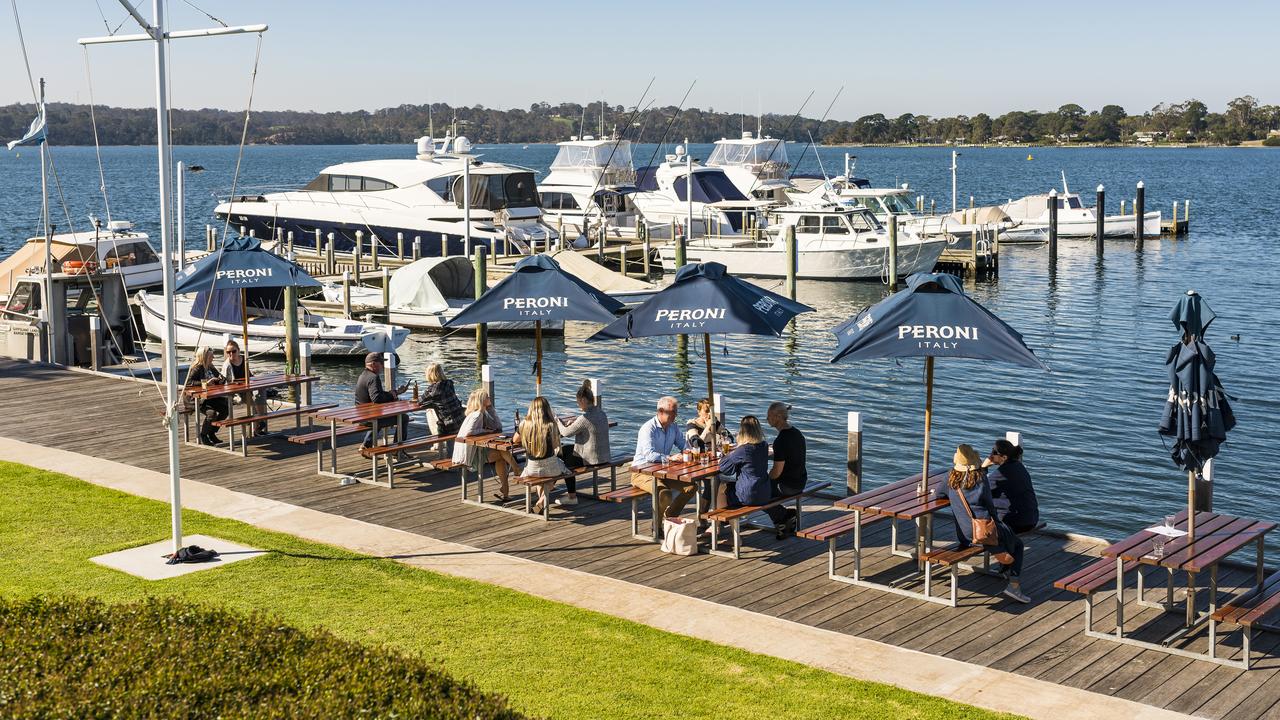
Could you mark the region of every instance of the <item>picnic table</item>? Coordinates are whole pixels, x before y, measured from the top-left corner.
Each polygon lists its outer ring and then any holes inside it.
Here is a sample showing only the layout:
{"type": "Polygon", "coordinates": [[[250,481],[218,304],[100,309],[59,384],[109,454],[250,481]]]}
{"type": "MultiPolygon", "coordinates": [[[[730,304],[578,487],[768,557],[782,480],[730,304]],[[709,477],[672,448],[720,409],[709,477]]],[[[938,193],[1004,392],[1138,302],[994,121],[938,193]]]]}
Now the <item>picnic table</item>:
{"type": "MultiPolygon", "coordinates": [[[[1099,633],[1086,628],[1088,635],[1178,655],[1202,659],[1207,655],[1170,645],[1197,627],[1209,621],[1218,608],[1218,569],[1221,562],[1252,543],[1256,546],[1256,592],[1263,592],[1265,535],[1275,528],[1275,523],[1210,512],[1197,512],[1195,516],[1194,537],[1188,533],[1187,515],[1185,511],[1175,516],[1172,533],[1163,530],[1163,526],[1155,526],[1138,532],[1104,549],[1102,556],[1115,561],[1116,625],[1114,633],[1099,633]],[[1124,609],[1125,599],[1125,577],[1127,568],[1135,570],[1138,581],[1137,603],[1141,606],[1158,608],[1166,612],[1174,612],[1174,572],[1181,571],[1187,575],[1188,583],[1182,627],[1159,643],[1152,643],[1125,635],[1124,609]],[[1142,566],[1162,568],[1168,573],[1165,602],[1151,603],[1144,598],[1142,566]],[[1196,613],[1196,577],[1208,573],[1208,612],[1196,613]],[[1162,551],[1157,552],[1155,546],[1164,539],[1162,551]]],[[[1213,649],[1215,638],[1211,627],[1209,659],[1218,660],[1213,649]]]]}
{"type": "MultiPolygon", "coordinates": [[[[301,405],[301,386],[317,381],[318,376],[273,373],[252,376],[244,380],[224,383],[210,383],[206,386],[188,386],[183,391],[195,401],[194,415],[197,419],[201,418],[200,404],[210,399],[227,398],[228,418],[218,423],[222,427],[227,427],[229,431],[228,449],[205,445],[198,446],[235,454],[236,429],[259,419],[263,421],[279,417],[294,416],[297,429],[301,427],[301,417],[308,410],[301,405]],[[235,396],[260,392],[290,386],[294,391],[294,409],[272,412],[259,416],[253,416],[250,402],[246,404],[246,410],[249,414],[246,418],[236,419],[235,396]]],[[[247,456],[247,441],[250,431],[247,426],[240,431],[241,443],[240,455],[247,456]]],[[[187,444],[194,444],[187,438],[187,444]]]]}
{"type": "Polygon", "coordinates": [[[320,470],[320,474],[340,479],[344,485],[360,482],[389,487],[394,487],[391,475],[385,483],[377,479],[377,457],[371,459],[372,471],[369,477],[339,473],[337,469],[337,442],[339,425],[353,426],[360,425],[370,425],[372,436],[377,439],[380,424],[387,421],[395,421],[402,416],[421,410],[419,403],[412,400],[397,400],[384,403],[365,403],[322,410],[313,413],[314,418],[319,421],[328,423],[330,427],[330,465],[328,470],[320,470]]]}

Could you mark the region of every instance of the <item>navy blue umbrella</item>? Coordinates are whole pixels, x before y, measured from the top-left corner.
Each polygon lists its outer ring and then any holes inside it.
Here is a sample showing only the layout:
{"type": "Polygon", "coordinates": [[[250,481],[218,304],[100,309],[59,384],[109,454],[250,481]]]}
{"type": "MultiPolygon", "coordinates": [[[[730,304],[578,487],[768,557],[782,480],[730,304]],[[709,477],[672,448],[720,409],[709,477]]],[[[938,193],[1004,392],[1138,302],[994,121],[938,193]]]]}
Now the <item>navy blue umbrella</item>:
{"type": "Polygon", "coordinates": [[[217,319],[234,310],[237,299],[243,335],[246,372],[249,355],[247,324],[247,306],[251,296],[258,298],[274,297],[272,290],[288,287],[321,286],[320,282],[314,279],[295,263],[263,249],[258,241],[251,237],[237,237],[228,241],[218,250],[196,261],[175,276],[174,294],[197,293],[192,312],[202,317],[217,319]]]}
{"type": "Polygon", "coordinates": [[[831,331],[837,336],[837,350],[831,360],[926,357],[926,395],[923,488],[929,474],[929,444],[931,427],[934,357],[953,357],[1000,361],[1035,368],[1048,369],[1025,344],[1020,334],[966,294],[960,282],[951,275],[918,273],[907,278],[906,289],[864,309],[831,331]]]}
{"type": "Polygon", "coordinates": [[[590,337],[587,341],[595,341],[669,335],[703,335],[707,370],[708,399],[714,397],[710,336],[716,334],[778,335],[797,314],[814,311],[810,307],[729,275],[721,263],[686,264],[677,271],[673,283],[590,337]]]}
{"type": "Polygon", "coordinates": [[[622,303],[562,269],[554,259],[544,253],[522,259],[515,265],[514,272],[491,288],[444,325],[453,327],[495,322],[534,322],[536,351],[536,392],[540,395],[542,376],[542,347],[541,330],[543,322],[575,320],[602,323],[613,322],[616,313],[624,307],[622,303]]]}
{"type": "Polygon", "coordinates": [[[1170,384],[1167,401],[1159,428],[1160,435],[1174,438],[1172,457],[1174,463],[1188,471],[1188,530],[1194,534],[1194,515],[1197,508],[1197,479],[1206,461],[1216,456],[1229,431],[1235,426],[1236,422],[1223,387],[1215,373],[1216,355],[1204,340],[1204,335],[1216,315],[1196,292],[1190,291],[1176,304],[1169,318],[1182,333],[1181,341],[1170,348],[1165,360],[1170,384]]]}

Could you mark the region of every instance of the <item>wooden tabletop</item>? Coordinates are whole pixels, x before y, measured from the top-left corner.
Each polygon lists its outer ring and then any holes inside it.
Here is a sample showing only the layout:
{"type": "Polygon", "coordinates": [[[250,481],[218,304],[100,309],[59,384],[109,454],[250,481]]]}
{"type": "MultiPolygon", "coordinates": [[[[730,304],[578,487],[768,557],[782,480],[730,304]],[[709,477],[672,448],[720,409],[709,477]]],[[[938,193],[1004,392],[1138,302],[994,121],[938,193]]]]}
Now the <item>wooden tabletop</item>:
{"type": "MultiPolygon", "coordinates": [[[[1210,512],[1197,512],[1196,517],[1195,540],[1188,535],[1167,539],[1162,558],[1154,558],[1152,540],[1157,534],[1146,530],[1140,531],[1104,549],[1103,556],[1190,572],[1198,572],[1211,568],[1223,559],[1275,528],[1275,523],[1210,512]]],[[[1187,513],[1184,509],[1175,516],[1174,528],[1187,531],[1187,513]]]]}
{"type": "Polygon", "coordinates": [[[511,451],[520,447],[520,444],[516,443],[511,434],[500,432],[491,432],[489,433],[474,434],[460,439],[466,444],[490,449],[511,451]]]}
{"type": "Polygon", "coordinates": [[[673,462],[665,464],[655,464],[654,469],[650,472],[655,478],[688,483],[692,483],[717,474],[719,470],[720,459],[713,457],[704,457],[697,460],[673,462]]]}
{"type": "Polygon", "coordinates": [[[884,486],[836,501],[834,505],[839,508],[861,511],[866,514],[889,516],[899,519],[911,520],[950,506],[949,500],[945,497],[931,500],[932,492],[941,487],[946,480],[948,471],[934,471],[929,479],[928,490],[923,496],[919,492],[920,473],[884,486]]]}
{"type": "Polygon", "coordinates": [[[271,388],[288,386],[296,384],[310,383],[318,380],[318,376],[302,375],[271,374],[252,376],[245,381],[223,383],[212,383],[206,388],[197,385],[189,386],[184,390],[192,397],[203,399],[213,398],[271,388]]]}
{"type": "Polygon", "coordinates": [[[399,400],[383,403],[366,403],[323,410],[313,413],[313,417],[320,421],[330,422],[334,421],[346,424],[361,424],[415,412],[421,409],[417,403],[411,400],[399,400]]]}

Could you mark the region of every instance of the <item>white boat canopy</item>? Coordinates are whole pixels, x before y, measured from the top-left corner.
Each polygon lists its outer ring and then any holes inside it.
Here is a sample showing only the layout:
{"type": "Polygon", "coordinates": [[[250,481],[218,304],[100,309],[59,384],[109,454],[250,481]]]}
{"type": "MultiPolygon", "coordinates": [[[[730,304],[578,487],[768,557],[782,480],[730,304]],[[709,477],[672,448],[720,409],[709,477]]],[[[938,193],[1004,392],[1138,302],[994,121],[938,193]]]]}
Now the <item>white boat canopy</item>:
{"type": "Polygon", "coordinates": [[[560,169],[595,169],[607,167],[617,170],[628,171],[633,170],[633,165],[630,141],[622,140],[618,141],[591,141],[579,144],[573,142],[561,143],[557,154],[550,166],[551,170],[560,169]]]}
{"type": "Polygon", "coordinates": [[[760,139],[722,140],[717,142],[707,161],[707,166],[744,165],[755,165],[770,162],[782,164],[789,163],[783,139],[767,138],[760,139]]]}
{"type": "Polygon", "coordinates": [[[444,258],[426,258],[416,261],[397,270],[390,276],[389,301],[391,307],[409,307],[426,312],[442,312],[450,307],[449,298],[470,299],[474,297],[474,267],[466,257],[455,256],[444,258]]]}

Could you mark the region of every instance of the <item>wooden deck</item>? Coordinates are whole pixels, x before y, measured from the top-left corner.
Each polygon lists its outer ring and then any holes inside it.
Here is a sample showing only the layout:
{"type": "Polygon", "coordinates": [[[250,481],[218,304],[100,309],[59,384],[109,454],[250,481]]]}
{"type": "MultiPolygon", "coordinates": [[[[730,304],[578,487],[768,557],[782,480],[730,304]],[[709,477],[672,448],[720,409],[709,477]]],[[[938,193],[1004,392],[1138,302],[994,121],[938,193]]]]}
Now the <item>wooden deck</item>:
{"type": "MultiPolygon", "coordinates": [[[[279,438],[266,445],[251,446],[249,459],[183,446],[183,476],[239,491],[420,534],[659,588],[811,625],[1205,717],[1246,719],[1276,716],[1280,690],[1280,659],[1255,656],[1256,668],[1248,672],[1082,636],[1082,603],[1076,596],[1052,589],[1052,582],[1091,561],[1100,548],[1091,542],[1040,535],[1029,538],[1023,583],[1034,602],[1024,607],[996,597],[1001,581],[977,575],[961,575],[960,608],[954,609],[827,580],[825,545],[796,538],[776,541],[771,533],[745,533],[742,561],[704,555],[683,559],[661,554],[654,545],[630,539],[626,506],[584,500],[571,512],[555,509],[550,524],[461,504],[455,473],[398,472],[396,490],[364,485],[343,487],[316,474],[314,455],[279,438]]],[[[158,471],[168,471],[159,397],[154,386],[0,359],[0,435],[158,471]]],[[[863,569],[889,578],[905,570],[904,561],[880,551],[863,569]]],[[[1153,611],[1135,614],[1126,607],[1126,624],[1149,619],[1152,639],[1172,626],[1153,611]]],[[[1261,632],[1254,641],[1257,652],[1279,654],[1280,636],[1261,632]]],[[[1096,629],[1109,629],[1111,593],[1103,593],[1097,606],[1096,629]]],[[[834,515],[829,501],[807,504],[809,525],[834,515]]],[[[349,444],[340,451],[343,469],[356,470],[368,467],[349,444]]],[[[867,532],[866,544],[887,546],[887,526],[879,525],[867,532]]],[[[1247,583],[1245,573],[1233,569],[1222,577],[1224,587],[1247,583]]],[[[630,443],[630,429],[620,428],[614,437],[619,450],[630,443]]],[[[950,520],[939,520],[940,535],[950,535],[950,520]]]]}

